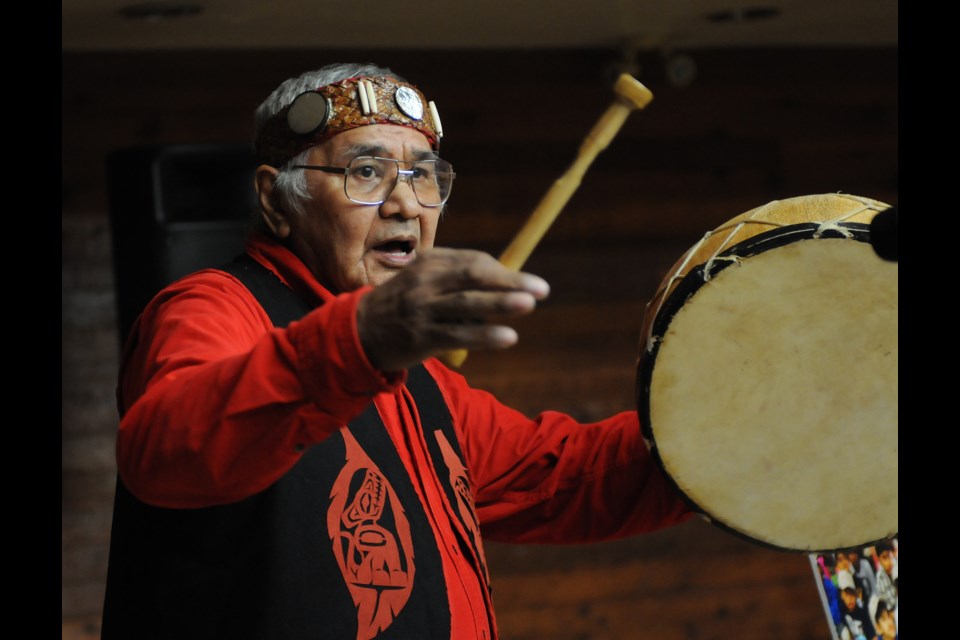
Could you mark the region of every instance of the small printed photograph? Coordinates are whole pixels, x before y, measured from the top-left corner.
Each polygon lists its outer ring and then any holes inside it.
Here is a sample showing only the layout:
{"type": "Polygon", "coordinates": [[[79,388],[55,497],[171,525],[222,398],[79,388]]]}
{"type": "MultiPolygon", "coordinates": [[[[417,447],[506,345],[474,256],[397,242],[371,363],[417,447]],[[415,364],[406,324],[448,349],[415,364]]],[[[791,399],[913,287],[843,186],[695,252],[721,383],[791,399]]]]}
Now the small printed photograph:
{"type": "Polygon", "coordinates": [[[832,553],[811,554],[810,558],[832,635],[835,640],[898,640],[898,537],[862,548],[832,553]]]}

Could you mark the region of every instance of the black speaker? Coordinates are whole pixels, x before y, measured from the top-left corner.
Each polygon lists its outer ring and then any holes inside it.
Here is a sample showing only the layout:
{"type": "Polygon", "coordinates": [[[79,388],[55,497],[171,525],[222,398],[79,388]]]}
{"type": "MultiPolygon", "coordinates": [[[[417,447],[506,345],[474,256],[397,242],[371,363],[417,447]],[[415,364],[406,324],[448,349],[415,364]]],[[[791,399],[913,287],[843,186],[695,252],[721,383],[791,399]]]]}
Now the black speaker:
{"type": "Polygon", "coordinates": [[[242,252],[252,213],[257,208],[253,177],[257,163],[250,144],[222,144],[218,145],[182,145],[139,147],[116,151],[107,157],[107,184],[120,341],[125,340],[134,321],[146,304],[160,289],[183,276],[201,269],[221,265],[242,252]]]}

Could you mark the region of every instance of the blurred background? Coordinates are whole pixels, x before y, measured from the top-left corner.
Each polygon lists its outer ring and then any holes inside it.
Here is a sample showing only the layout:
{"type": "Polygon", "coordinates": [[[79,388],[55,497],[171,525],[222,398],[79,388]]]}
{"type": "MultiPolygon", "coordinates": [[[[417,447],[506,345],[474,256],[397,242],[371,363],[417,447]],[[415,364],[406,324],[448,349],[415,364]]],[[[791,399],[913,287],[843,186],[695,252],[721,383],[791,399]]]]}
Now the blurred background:
{"type": "MultiPolygon", "coordinates": [[[[896,204],[898,197],[898,6],[896,0],[773,0],[759,4],[713,1],[621,0],[454,3],[423,0],[419,3],[219,0],[135,3],[101,0],[63,0],[62,13],[62,638],[98,639],[115,479],[115,385],[123,320],[139,302],[126,288],[157,254],[178,247],[170,235],[146,240],[122,221],[136,218],[156,222],[162,193],[133,204],[110,199],[120,173],[108,171],[108,160],[129,149],[148,149],[141,173],[155,175],[150,159],[197,148],[214,151],[210,159],[177,164],[181,182],[206,194],[210,211],[225,209],[241,221],[247,214],[245,197],[201,185],[228,162],[216,153],[240,148],[250,140],[253,110],[283,79],[331,62],[360,61],[391,67],[436,100],[446,133],[441,150],[459,174],[437,243],[500,253],[574,156],[585,135],[613,99],[611,82],[620,72],[630,72],[654,92],[654,102],[633,115],[599,159],[525,268],[551,281],[552,297],[532,316],[518,323],[522,343],[508,352],[471,353],[462,370],[469,380],[530,415],[553,408],[589,421],[634,408],[638,332],[645,306],[670,265],[705,232],[742,212],[780,198],[841,191],[896,204]]],[[[628,540],[572,547],[487,545],[499,622],[503,638],[613,639],[830,638],[808,556],[763,548],[696,519],[678,528],[628,540]]],[[[138,295],[151,295],[153,284],[143,282],[138,295]]]]}

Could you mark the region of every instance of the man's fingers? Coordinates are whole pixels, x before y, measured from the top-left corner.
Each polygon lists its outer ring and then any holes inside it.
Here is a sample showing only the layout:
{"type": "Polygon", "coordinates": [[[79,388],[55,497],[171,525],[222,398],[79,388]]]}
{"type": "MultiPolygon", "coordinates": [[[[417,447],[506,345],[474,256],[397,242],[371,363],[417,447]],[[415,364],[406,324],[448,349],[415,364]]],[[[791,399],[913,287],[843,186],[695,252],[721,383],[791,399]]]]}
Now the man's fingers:
{"type": "Polygon", "coordinates": [[[531,294],[537,300],[543,300],[547,298],[550,292],[549,284],[543,279],[532,274],[524,273],[519,273],[523,290],[531,294]]]}
{"type": "Polygon", "coordinates": [[[435,249],[426,252],[392,279],[363,296],[357,311],[358,331],[361,343],[370,362],[382,370],[395,371],[415,364],[432,355],[458,349],[502,349],[515,345],[519,339],[515,330],[496,320],[530,313],[550,292],[545,280],[531,274],[511,271],[488,254],[466,250],[435,249]]]}
{"type": "Polygon", "coordinates": [[[433,338],[431,342],[436,348],[436,353],[458,349],[478,350],[487,349],[504,349],[515,345],[519,338],[517,333],[513,328],[503,325],[467,324],[447,323],[433,326],[432,330],[433,338]]]}
{"type": "Polygon", "coordinates": [[[436,269],[437,286],[443,291],[477,290],[500,291],[525,291],[538,300],[545,299],[549,293],[549,286],[546,281],[532,274],[514,271],[507,268],[490,255],[482,252],[466,250],[435,249],[421,256],[428,271],[436,269]]]}
{"type": "Polygon", "coordinates": [[[491,317],[500,316],[508,317],[523,315],[531,312],[535,309],[537,301],[533,295],[524,291],[493,292],[485,291],[462,291],[439,296],[431,302],[427,311],[435,321],[457,321],[480,320],[491,317]]]}

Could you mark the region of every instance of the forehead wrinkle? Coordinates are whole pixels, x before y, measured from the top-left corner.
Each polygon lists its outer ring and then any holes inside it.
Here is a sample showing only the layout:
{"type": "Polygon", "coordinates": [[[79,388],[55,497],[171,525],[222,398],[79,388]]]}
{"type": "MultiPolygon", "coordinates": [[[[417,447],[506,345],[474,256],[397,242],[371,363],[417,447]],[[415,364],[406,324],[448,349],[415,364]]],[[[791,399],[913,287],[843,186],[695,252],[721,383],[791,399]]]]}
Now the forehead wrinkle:
{"type": "MultiPolygon", "coordinates": [[[[336,158],[341,159],[348,162],[355,158],[363,156],[369,156],[390,157],[388,149],[383,144],[371,143],[359,143],[348,146],[336,153],[336,158]]],[[[413,161],[418,161],[439,159],[439,156],[431,149],[424,150],[416,150],[411,153],[413,161]]]]}

